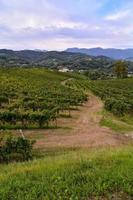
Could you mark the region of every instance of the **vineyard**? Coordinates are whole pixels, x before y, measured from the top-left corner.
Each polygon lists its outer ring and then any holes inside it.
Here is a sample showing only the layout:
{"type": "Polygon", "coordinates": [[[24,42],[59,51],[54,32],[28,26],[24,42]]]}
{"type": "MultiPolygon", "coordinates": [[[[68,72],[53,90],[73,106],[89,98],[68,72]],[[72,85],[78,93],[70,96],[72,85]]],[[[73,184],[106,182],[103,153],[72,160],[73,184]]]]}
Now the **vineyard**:
{"type": "Polygon", "coordinates": [[[70,115],[70,111],[80,105],[87,100],[87,96],[85,92],[87,86],[87,82],[84,77],[77,74],[60,73],[56,71],[50,71],[50,70],[34,68],[30,69],[12,68],[13,69],[5,68],[1,68],[0,71],[0,129],[25,128],[40,128],[47,127],[51,124],[56,124],[56,119],[63,113],[70,115]],[[69,79],[73,79],[71,84],[63,83],[69,79]]]}
{"type": "Polygon", "coordinates": [[[133,79],[131,78],[129,79],[124,79],[106,80],[101,80],[92,82],[90,85],[91,90],[93,91],[95,95],[99,96],[105,103],[105,109],[112,112],[114,114],[118,116],[123,116],[126,114],[133,115],[133,79]]]}
{"type": "Polygon", "coordinates": [[[0,145],[0,199],[5,200],[9,199],[26,200],[46,199],[48,200],[69,199],[76,200],[97,199],[101,200],[106,199],[132,199],[133,195],[133,172],[132,168],[133,164],[133,158],[132,137],[120,134],[116,134],[110,129],[101,126],[100,122],[103,109],[103,103],[99,98],[90,93],[88,98],[89,89],[105,102],[105,108],[117,115],[121,116],[127,114],[132,117],[133,112],[133,79],[122,79],[90,81],[80,74],[72,73],[62,73],[45,69],[37,68],[0,68],[0,129],[33,129],[31,130],[24,130],[24,137],[16,137],[17,130],[1,130],[0,145]],[[56,126],[61,128],[45,130],[41,129],[47,127],[54,128],[56,126]],[[72,115],[72,118],[61,118],[72,115]],[[40,130],[33,130],[36,128],[41,128],[40,130]],[[83,104],[85,106],[78,107],[83,104]],[[62,122],[62,127],[59,126],[62,122]],[[77,110],[72,112],[70,110],[77,110]]]}

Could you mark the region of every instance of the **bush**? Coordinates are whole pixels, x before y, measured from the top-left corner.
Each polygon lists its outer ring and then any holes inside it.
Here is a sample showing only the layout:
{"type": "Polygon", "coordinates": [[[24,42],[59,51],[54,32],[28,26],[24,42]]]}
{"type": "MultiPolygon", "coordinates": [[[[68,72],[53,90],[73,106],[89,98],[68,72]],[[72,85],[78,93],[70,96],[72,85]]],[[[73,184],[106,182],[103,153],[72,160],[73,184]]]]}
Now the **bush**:
{"type": "Polygon", "coordinates": [[[26,161],[30,159],[32,159],[32,150],[34,142],[35,141],[31,141],[27,139],[20,137],[16,138],[10,137],[5,140],[7,141],[3,141],[1,138],[0,147],[0,163],[6,162],[7,163],[13,161],[26,161]]]}
{"type": "Polygon", "coordinates": [[[107,110],[112,112],[114,114],[118,116],[123,116],[124,114],[129,112],[131,107],[129,103],[124,102],[124,99],[119,99],[109,98],[111,99],[107,98],[105,101],[105,109],[107,109],[107,110]]]}

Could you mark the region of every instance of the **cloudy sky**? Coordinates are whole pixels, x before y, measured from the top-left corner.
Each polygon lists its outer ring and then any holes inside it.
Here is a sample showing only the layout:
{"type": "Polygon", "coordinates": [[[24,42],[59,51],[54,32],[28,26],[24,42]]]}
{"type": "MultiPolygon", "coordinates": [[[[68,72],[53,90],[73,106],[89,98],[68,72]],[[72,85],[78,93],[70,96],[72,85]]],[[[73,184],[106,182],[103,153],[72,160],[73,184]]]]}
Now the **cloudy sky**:
{"type": "Polygon", "coordinates": [[[94,47],[102,47],[129,48],[133,48],[133,0],[0,0],[0,48],[17,49],[40,49],[57,50],[61,50],[65,49],[69,47],[83,47],[87,48],[94,47]]]}

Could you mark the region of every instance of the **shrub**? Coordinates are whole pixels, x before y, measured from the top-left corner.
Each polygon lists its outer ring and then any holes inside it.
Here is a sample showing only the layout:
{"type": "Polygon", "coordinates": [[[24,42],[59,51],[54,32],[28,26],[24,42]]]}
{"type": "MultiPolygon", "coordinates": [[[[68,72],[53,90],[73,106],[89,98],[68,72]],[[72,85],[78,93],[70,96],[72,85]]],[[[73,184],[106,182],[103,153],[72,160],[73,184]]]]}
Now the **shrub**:
{"type": "Polygon", "coordinates": [[[119,99],[109,98],[111,99],[107,98],[105,101],[105,109],[107,109],[109,111],[114,112],[112,113],[118,116],[123,116],[124,114],[129,112],[131,105],[125,102],[124,103],[124,99],[119,99]]]}
{"type": "Polygon", "coordinates": [[[32,159],[32,150],[34,142],[35,141],[31,141],[27,139],[20,137],[16,138],[10,137],[5,140],[7,141],[3,141],[1,138],[0,145],[0,160],[1,164],[3,162],[9,163],[7,162],[16,161],[26,161],[30,159],[32,159]]]}

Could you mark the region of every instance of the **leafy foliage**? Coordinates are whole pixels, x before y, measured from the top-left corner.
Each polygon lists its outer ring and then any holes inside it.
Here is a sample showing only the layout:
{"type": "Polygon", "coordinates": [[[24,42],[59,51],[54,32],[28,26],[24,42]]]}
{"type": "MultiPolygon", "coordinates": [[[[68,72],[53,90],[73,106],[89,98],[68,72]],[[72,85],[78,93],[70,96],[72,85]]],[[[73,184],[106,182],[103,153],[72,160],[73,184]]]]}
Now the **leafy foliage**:
{"type": "Polygon", "coordinates": [[[98,79],[102,80],[106,79],[111,78],[111,75],[108,73],[106,73],[100,70],[92,70],[90,71],[89,69],[88,71],[85,71],[82,73],[86,76],[91,80],[98,80],[98,79]]]}
{"type": "Polygon", "coordinates": [[[7,163],[11,161],[24,161],[28,160],[32,158],[32,149],[34,142],[35,141],[31,141],[27,139],[21,137],[15,138],[10,137],[5,140],[7,141],[3,141],[1,138],[0,145],[0,164],[1,162],[5,162],[7,163]]]}
{"type": "Polygon", "coordinates": [[[123,61],[117,61],[114,65],[114,72],[118,78],[126,78],[128,74],[128,69],[127,64],[123,61]]]}

